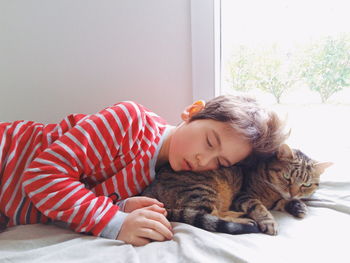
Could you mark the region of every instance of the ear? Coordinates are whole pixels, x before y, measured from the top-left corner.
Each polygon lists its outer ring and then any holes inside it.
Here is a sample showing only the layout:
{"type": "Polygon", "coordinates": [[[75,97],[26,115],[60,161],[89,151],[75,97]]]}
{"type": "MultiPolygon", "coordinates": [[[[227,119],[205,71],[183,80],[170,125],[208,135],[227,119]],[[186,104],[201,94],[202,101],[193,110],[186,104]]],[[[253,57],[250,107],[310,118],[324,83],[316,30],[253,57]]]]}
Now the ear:
{"type": "Polygon", "coordinates": [[[326,169],[334,164],[331,162],[318,162],[320,163],[316,163],[314,166],[318,174],[322,174],[325,170],[326,169]]]}
{"type": "Polygon", "coordinates": [[[280,159],[293,159],[294,157],[293,150],[286,144],[282,144],[278,150],[277,153],[277,158],[280,159]]]}
{"type": "Polygon", "coordinates": [[[183,121],[188,121],[194,115],[198,113],[204,109],[205,107],[205,102],[202,100],[198,100],[189,106],[182,112],[181,117],[183,121]]]}

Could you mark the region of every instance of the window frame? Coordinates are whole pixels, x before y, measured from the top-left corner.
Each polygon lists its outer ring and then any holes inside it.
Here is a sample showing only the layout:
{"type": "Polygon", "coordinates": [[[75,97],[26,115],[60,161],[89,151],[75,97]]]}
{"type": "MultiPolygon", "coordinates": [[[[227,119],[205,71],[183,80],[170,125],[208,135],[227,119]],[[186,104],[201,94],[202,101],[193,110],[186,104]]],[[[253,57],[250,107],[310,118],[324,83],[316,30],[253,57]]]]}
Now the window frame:
{"type": "Polygon", "coordinates": [[[203,99],[207,100],[220,95],[221,87],[221,0],[191,0],[191,32],[192,54],[192,80],[193,100],[203,99]]]}

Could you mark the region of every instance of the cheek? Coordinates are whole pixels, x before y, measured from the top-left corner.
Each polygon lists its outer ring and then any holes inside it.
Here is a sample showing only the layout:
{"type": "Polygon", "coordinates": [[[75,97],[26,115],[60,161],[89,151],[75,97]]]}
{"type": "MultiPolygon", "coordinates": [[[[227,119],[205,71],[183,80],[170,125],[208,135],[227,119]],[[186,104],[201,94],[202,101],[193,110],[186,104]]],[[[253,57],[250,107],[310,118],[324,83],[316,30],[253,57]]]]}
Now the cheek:
{"type": "Polygon", "coordinates": [[[305,196],[309,196],[313,194],[317,189],[317,188],[316,186],[312,186],[310,187],[302,187],[302,194],[305,196]]]}
{"type": "Polygon", "coordinates": [[[192,142],[180,133],[175,136],[174,136],[170,144],[169,151],[169,162],[172,168],[177,171],[181,169],[182,162],[184,158],[188,159],[190,155],[189,152],[193,146],[192,147],[192,142]]]}
{"type": "Polygon", "coordinates": [[[172,152],[173,155],[178,156],[178,155],[183,156],[187,155],[194,149],[197,142],[196,138],[187,132],[179,132],[173,139],[170,146],[169,152],[172,152]]]}
{"type": "Polygon", "coordinates": [[[184,144],[183,140],[178,139],[178,137],[174,137],[170,145],[169,154],[171,156],[175,156],[179,154],[183,149],[185,145],[185,142],[184,144]]]}
{"type": "Polygon", "coordinates": [[[272,172],[270,175],[270,179],[272,184],[276,185],[280,185],[283,184],[283,179],[281,174],[279,173],[272,172]]]}
{"type": "Polygon", "coordinates": [[[289,192],[289,185],[288,181],[286,181],[281,175],[277,175],[279,176],[273,177],[272,182],[273,185],[278,189],[279,189],[280,192],[289,192]]]}

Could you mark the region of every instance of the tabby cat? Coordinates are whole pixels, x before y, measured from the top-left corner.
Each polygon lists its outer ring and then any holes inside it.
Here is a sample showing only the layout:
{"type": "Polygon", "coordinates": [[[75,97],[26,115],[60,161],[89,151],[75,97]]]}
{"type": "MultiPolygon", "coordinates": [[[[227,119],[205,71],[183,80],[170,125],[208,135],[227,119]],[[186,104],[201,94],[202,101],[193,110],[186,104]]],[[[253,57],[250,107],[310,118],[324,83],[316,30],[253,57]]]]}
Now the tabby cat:
{"type": "Polygon", "coordinates": [[[157,174],[156,179],[145,190],[142,194],[143,195],[155,198],[164,203],[168,213],[167,218],[172,221],[184,222],[209,231],[234,234],[253,233],[260,232],[255,221],[248,218],[239,218],[244,214],[240,212],[230,211],[230,207],[234,198],[238,194],[242,184],[243,175],[242,171],[239,167],[221,168],[217,170],[196,173],[188,171],[175,172],[168,166],[164,166],[157,174]]]}
{"type": "Polygon", "coordinates": [[[317,163],[298,150],[289,148],[285,143],[274,156],[267,160],[259,162],[252,168],[234,166],[206,172],[193,172],[187,171],[175,172],[168,166],[164,167],[157,173],[157,177],[150,186],[146,188],[142,195],[153,197],[164,203],[168,213],[167,217],[171,221],[183,222],[209,231],[233,234],[253,233],[262,232],[273,235],[277,233],[277,224],[269,210],[276,210],[285,211],[299,218],[304,217],[307,211],[306,206],[301,199],[309,196],[317,189],[320,176],[331,163],[317,163]]]}
{"type": "Polygon", "coordinates": [[[268,210],[274,210],[286,212],[298,218],[303,218],[307,213],[307,207],[301,199],[306,199],[312,195],[317,190],[320,180],[320,175],[333,163],[329,162],[317,162],[307,156],[299,150],[291,148],[285,144],[280,147],[275,156],[266,161],[258,163],[254,169],[246,170],[244,174],[244,182],[240,193],[234,201],[231,208],[245,212],[248,217],[254,219],[258,224],[261,231],[267,234],[273,235],[277,235],[277,224],[273,216],[268,210]]]}

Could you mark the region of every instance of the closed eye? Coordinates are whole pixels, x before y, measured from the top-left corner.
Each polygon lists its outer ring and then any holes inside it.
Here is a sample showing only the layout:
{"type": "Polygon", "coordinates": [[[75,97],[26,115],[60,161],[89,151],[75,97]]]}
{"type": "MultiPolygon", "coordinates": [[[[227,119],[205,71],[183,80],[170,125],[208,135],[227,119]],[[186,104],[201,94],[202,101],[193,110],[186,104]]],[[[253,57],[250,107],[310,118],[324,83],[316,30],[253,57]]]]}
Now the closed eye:
{"type": "Polygon", "coordinates": [[[226,159],[222,159],[220,162],[220,158],[217,159],[218,167],[221,168],[228,168],[234,164],[231,165],[226,159]]]}
{"type": "Polygon", "coordinates": [[[217,167],[219,168],[224,167],[220,162],[219,158],[218,160],[217,158],[217,167]]]}
{"type": "Polygon", "coordinates": [[[213,146],[210,141],[208,136],[206,137],[207,143],[207,145],[211,148],[213,148],[213,146]]]}

